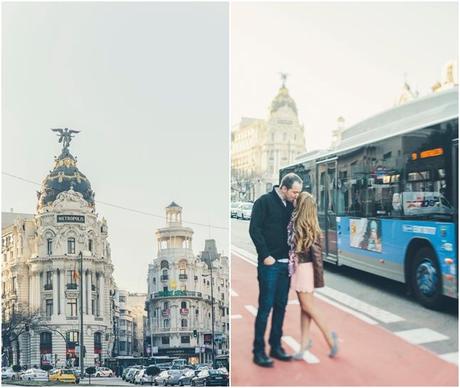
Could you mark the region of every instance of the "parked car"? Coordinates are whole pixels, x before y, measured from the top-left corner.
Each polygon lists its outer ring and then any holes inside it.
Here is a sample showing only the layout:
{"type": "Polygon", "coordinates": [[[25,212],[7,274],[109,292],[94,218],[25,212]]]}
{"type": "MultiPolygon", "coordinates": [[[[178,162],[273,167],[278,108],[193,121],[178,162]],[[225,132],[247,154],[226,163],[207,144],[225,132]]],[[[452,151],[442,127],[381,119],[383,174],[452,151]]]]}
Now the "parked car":
{"type": "Polygon", "coordinates": [[[186,369],[183,373],[181,377],[179,378],[178,383],[179,386],[191,385],[192,383],[192,379],[197,375],[198,371],[193,370],[189,369],[186,369]]]}
{"type": "Polygon", "coordinates": [[[96,370],[95,376],[98,377],[113,377],[114,373],[112,370],[106,367],[97,367],[96,370]]]}
{"type": "Polygon", "coordinates": [[[41,369],[35,368],[30,368],[23,373],[21,377],[21,380],[26,381],[48,381],[48,372],[45,371],[41,369]]]}
{"type": "Polygon", "coordinates": [[[232,202],[231,205],[231,218],[233,218],[237,216],[237,214],[238,208],[241,203],[242,202],[232,202]]]}
{"type": "Polygon", "coordinates": [[[143,368],[138,368],[140,369],[136,369],[130,374],[129,379],[127,379],[128,382],[133,383],[135,382],[135,379],[137,375],[141,372],[143,368]]]}
{"type": "Polygon", "coordinates": [[[141,369],[141,367],[139,366],[133,366],[135,367],[130,367],[128,371],[125,376],[124,380],[129,382],[133,376],[137,371],[141,369]]]}
{"type": "Polygon", "coordinates": [[[3,367],[2,370],[2,374],[1,376],[2,380],[14,380],[17,378],[16,374],[11,367],[3,367]]]}
{"type": "Polygon", "coordinates": [[[196,377],[192,379],[192,386],[228,386],[229,383],[228,374],[225,374],[222,370],[214,369],[202,369],[196,377]]]}
{"type": "Polygon", "coordinates": [[[61,382],[76,383],[77,381],[76,375],[72,369],[57,369],[54,373],[49,375],[49,381],[56,382],[61,382]]]}
{"type": "Polygon", "coordinates": [[[169,377],[169,371],[162,371],[161,373],[154,378],[154,384],[155,386],[162,385],[166,385],[166,382],[169,377]]]}
{"type": "Polygon", "coordinates": [[[179,379],[182,375],[183,373],[181,370],[177,369],[172,369],[168,371],[168,378],[166,381],[165,385],[167,385],[174,386],[178,384],[179,379]]]}
{"type": "Polygon", "coordinates": [[[142,369],[140,369],[138,373],[135,374],[134,380],[134,384],[139,384],[143,385],[142,380],[143,382],[143,377],[145,373],[146,369],[144,368],[142,369]]]}
{"type": "Polygon", "coordinates": [[[253,203],[248,202],[244,202],[242,203],[241,203],[237,210],[237,213],[236,218],[239,219],[246,220],[250,220],[253,206],[253,203]]]}

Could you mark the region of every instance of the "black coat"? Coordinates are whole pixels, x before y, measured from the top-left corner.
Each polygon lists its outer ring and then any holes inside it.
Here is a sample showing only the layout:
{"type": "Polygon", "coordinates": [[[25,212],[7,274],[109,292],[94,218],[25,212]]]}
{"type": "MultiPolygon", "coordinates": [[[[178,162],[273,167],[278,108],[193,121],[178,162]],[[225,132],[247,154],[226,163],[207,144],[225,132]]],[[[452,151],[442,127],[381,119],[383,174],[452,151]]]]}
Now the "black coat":
{"type": "Polygon", "coordinates": [[[293,206],[291,202],[287,201],[286,207],[275,190],[276,185],[272,191],[263,195],[256,200],[253,206],[249,230],[251,238],[257,250],[259,263],[263,261],[266,257],[271,256],[276,259],[289,258],[289,251],[287,231],[287,227],[293,211],[293,206]]]}

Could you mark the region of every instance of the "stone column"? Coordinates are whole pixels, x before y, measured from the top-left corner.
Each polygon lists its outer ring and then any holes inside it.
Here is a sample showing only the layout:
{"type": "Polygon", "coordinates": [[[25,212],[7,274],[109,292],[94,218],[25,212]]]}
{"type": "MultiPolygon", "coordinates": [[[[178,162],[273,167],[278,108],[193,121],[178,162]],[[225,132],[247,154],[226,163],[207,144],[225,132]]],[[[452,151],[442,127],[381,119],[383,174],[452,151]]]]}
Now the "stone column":
{"type": "Polygon", "coordinates": [[[53,316],[54,318],[58,316],[58,302],[59,304],[58,295],[58,291],[59,293],[58,286],[58,275],[56,267],[53,271],[53,278],[52,282],[53,286],[53,316]]]}
{"type": "Polygon", "coordinates": [[[105,278],[104,273],[101,272],[99,278],[99,288],[100,286],[99,294],[100,312],[100,316],[106,320],[105,301],[105,278]]]}
{"type": "Polygon", "coordinates": [[[64,317],[66,313],[65,308],[66,299],[65,299],[66,279],[66,269],[65,271],[64,269],[60,271],[60,285],[61,283],[60,291],[60,301],[61,315],[64,315],[64,317]]]}

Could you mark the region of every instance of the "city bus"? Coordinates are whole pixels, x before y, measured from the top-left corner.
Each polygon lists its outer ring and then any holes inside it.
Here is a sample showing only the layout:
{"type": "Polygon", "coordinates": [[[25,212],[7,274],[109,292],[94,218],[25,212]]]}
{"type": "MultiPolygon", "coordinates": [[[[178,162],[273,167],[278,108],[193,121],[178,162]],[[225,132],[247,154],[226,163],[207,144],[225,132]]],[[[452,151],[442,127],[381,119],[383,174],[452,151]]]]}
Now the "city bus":
{"type": "Polygon", "coordinates": [[[280,169],[280,179],[287,173],[294,172],[302,178],[304,183],[303,189],[314,195],[317,202],[320,225],[323,232],[322,242],[325,261],[354,268],[404,283],[419,302],[430,309],[441,306],[444,296],[458,299],[458,86],[451,89],[429,95],[390,109],[356,124],[343,131],[341,141],[335,149],[311,152],[297,158],[296,162],[280,169]]]}

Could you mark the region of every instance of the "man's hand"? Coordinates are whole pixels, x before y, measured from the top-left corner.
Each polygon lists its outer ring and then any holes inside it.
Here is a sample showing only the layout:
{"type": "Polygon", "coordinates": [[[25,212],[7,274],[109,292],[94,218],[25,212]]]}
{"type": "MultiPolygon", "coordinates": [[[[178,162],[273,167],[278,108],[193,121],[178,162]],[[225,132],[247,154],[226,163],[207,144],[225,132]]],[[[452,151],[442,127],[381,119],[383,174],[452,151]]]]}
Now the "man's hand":
{"type": "Polygon", "coordinates": [[[270,266],[272,265],[277,261],[271,256],[266,257],[263,261],[264,265],[270,266]]]}

